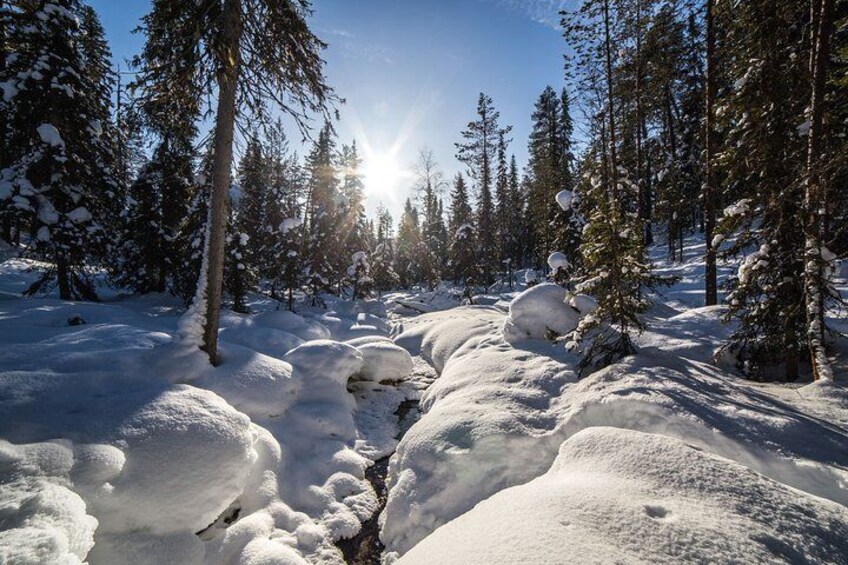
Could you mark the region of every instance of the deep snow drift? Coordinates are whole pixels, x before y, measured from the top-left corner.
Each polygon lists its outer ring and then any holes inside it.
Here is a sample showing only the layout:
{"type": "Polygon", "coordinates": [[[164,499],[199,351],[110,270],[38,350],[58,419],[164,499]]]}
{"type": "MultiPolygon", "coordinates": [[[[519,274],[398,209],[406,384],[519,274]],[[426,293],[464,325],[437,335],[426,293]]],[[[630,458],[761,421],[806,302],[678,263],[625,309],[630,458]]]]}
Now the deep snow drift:
{"type": "Polygon", "coordinates": [[[337,311],[306,311],[307,317],[271,309],[256,315],[226,314],[222,321],[221,366],[210,367],[200,352],[185,349],[176,336],[180,309],[169,297],[112,298],[101,304],[67,303],[52,299],[26,300],[14,295],[30,275],[30,263],[12,259],[0,266],[0,477],[0,561],[18,563],[342,563],[342,556],[332,541],[357,533],[361,522],[377,511],[376,498],[364,472],[374,459],[393,452],[398,423],[392,412],[406,398],[418,395],[414,383],[398,383],[412,372],[412,357],[387,339],[389,328],[383,304],[339,304],[337,311]],[[328,339],[357,336],[351,344],[328,339]],[[85,323],[69,326],[72,317],[85,323]]]}

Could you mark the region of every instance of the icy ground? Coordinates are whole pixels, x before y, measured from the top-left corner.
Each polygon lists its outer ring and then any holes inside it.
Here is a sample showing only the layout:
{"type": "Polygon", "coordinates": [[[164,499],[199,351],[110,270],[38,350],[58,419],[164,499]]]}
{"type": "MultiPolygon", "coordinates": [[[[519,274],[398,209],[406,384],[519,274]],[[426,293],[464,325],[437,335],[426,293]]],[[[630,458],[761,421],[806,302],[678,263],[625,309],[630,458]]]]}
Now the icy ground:
{"type": "MultiPolygon", "coordinates": [[[[754,383],[740,379],[729,359],[713,355],[730,330],[719,322],[722,307],[701,308],[701,248],[692,240],[683,265],[665,265],[659,248],[653,257],[661,271],[681,276],[680,282],[655,299],[639,355],[578,380],[573,357],[548,338],[568,330],[593,308],[592,300],[549,285],[475,296],[476,306],[459,306],[457,292],[395,292],[376,302],[329,301],[327,311],[298,304],[298,315],[277,310],[273,302],[256,297],[250,315],[227,313],[222,320],[222,365],[213,368],[174,338],[182,307],[168,296],[131,297],[105,292],[102,304],[20,298],[38,265],[10,257],[0,264],[0,563],[185,564],[343,563],[338,541],[379,525],[386,564],[777,562],[794,563],[848,563],[848,400],[843,342],[836,360],[837,384],[754,383]],[[366,477],[366,469],[388,456],[387,500],[382,502],[366,477]],[[400,425],[396,411],[405,400],[421,398],[422,416],[400,425]],[[377,525],[370,520],[385,502],[377,525]]],[[[844,320],[834,319],[837,329],[848,330],[844,320]]]]}

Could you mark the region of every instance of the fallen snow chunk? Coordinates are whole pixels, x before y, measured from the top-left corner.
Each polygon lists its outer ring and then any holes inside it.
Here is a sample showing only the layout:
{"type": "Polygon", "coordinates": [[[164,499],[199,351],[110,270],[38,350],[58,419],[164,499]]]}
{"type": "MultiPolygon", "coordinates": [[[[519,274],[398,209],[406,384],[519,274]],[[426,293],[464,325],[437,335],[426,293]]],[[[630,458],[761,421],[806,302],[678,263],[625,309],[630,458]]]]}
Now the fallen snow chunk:
{"type": "Polygon", "coordinates": [[[290,231],[299,227],[303,224],[303,220],[300,218],[286,218],[281,222],[279,229],[284,235],[290,231]]]}
{"type": "Polygon", "coordinates": [[[67,214],[67,216],[73,223],[78,224],[87,222],[91,220],[92,216],[90,212],[84,207],[78,207],[67,214]]]}
{"type": "Polygon", "coordinates": [[[569,297],[568,304],[572,307],[579,311],[581,315],[585,316],[593,313],[598,307],[597,301],[591,296],[584,294],[576,294],[569,297]]]}

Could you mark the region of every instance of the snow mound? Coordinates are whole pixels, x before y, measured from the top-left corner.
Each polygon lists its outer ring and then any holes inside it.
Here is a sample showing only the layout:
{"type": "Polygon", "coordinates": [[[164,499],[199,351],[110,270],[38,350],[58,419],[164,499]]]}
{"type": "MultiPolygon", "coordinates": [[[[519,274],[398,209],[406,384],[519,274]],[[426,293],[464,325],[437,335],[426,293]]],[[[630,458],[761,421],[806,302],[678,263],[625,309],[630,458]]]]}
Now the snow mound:
{"type": "MultiPolygon", "coordinates": [[[[91,480],[99,477],[86,477],[84,466],[95,467],[91,461],[79,463],[79,468],[75,469],[75,455],[73,446],[70,442],[15,445],[0,439],[0,544],[0,559],[5,563],[33,564],[44,563],[82,564],[94,544],[94,533],[99,521],[87,513],[85,501],[72,490],[71,474],[91,480]]],[[[92,446],[88,453],[96,451],[96,446],[92,446]]]]}
{"type": "Polygon", "coordinates": [[[325,377],[345,386],[349,378],[360,371],[364,359],[356,348],[348,344],[326,340],[317,340],[308,342],[288,352],[283,359],[292,365],[307,374],[325,377]]]}
{"type": "Polygon", "coordinates": [[[446,311],[427,314],[405,321],[396,329],[399,333],[394,342],[408,351],[414,356],[420,355],[440,373],[449,358],[464,346],[471,347],[490,336],[503,322],[504,315],[493,307],[460,307],[446,311]]]}
{"type": "Polygon", "coordinates": [[[547,339],[552,334],[559,336],[570,333],[577,327],[580,317],[580,313],[567,303],[567,291],[560,286],[550,283],[544,283],[532,287],[519,294],[510,304],[509,315],[504,324],[503,329],[504,338],[511,343],[527,339],[547,339]]]}
{"type": "Polygon", "coordinates": [[[322,324],[316,321],[307,319],[290,311],[282,310],[261,314],[255,317],[255,324],[260,326],[277,329],[294,335],[305,341],[314,340],[329,339],[331,336],[329,329],[322,324]]]}
{"type": "Polygon", "coordinates": [[[304,339],[286,331],[278,329],[252,325],[236,328],[223,328],[220,333],[220,339],[225,342],[236,344],[270,356],[280,358],[290,350],[304,343],[304,339]]]}
{"type": "Polygon", "coordinates": [[[377,343],[393,343],[391,339],[387,337],[383,336],[375,335],[370,335],[349,339],[344,342],[357,348],[362,345],[377,343]]]}
{"type": "Polygon", "coordinates": [[[409,375],[413,368],[413,361],[411,355],[404,349],[392,343],[375,342],[357,346],[357,350],[362,354],[363,362],[359,375],[362,379],[376,382],[391,381],[398,381],[409,375]]]}
{"type": "Polygon", "coordinates": [[[254,438],[249,419],[211,392],[183,385],[164,392],[144,406],[124,422],[118,433],[118,442],[128,460],[121,474],[113,480],[111,492],[95,501],[94,507],[96,515],[101,517],[101,532],[127,532],[139,530],[157,534],[194,533],[211,524],[243,490],[250,468],[256,457],[253,447],[254,438]],[[186,472],[190,462],[191,472],[186,472]]]}
{"type": "Polygon", "coordinates": [[[469,510],[477,503],[503,488],[530,480],[547,470],[552,459],[538,456],[562,442],[554,435],[557,421],[553,402],[566,384],[577,379],[571,366],[552,355],[566,355],[563,349],[543,341],[534,352],[514,348],[500,339],[498,329],[504,315],[485,308],[465,308],[421,317],[395,341],[415,349],[416,342],[424,343],[420,348],[442,368],[441,375],[424,394],[421,403],[425,413],[403,438],[390,462],[388,475],[389,497],[380,521],[383,525],[381,537],[389,551],[404,553],[439,526],[469,510]]]}
{"type": "Polygon", "coordinates": [[[834,563],[843,562],[848,552],[848,508],[781,485],[731,461],[710,454],[676,439],[633,431],[598,427],[580,432],[564,443],[550,471],[529,483],[501,491],[462,516],[438,529],[397,563],[407,565],[430,563],[467,565],[497,563],[574,563],[590,561],[600,563],[627,562],[660,563],[767,563],[834,563]]]}
{"type": "MultiPolygon", "coordinates": [[[[553,462],[562,443],[585,429],[607,426],[666,436],[734,462],[776,482],[814,496],[848,506],[848,431],[829,421],[759,390],[713,366],[646,347],[636,355],[578,381],[572,370],[576,360],[557,346],[543,341],[504,342],[501,333],[481,322],[486,310],[467,307],[403,322],[407,329],[395,341],[420,350],[444,365],[440,376],[422,398],[423,415],[401,441],[389,467],[389,496],[382,520],[381,537],[391,555],[402,555],[439,527],[461,515],[500,490],[523,483],[543,474],[553,462]]],[[[843,389],[809,390],[830,398],[835,409],[842,401],[843,389]]],[[[665,473],[664,463],[651,464],[657,473],[665,473]]]]}

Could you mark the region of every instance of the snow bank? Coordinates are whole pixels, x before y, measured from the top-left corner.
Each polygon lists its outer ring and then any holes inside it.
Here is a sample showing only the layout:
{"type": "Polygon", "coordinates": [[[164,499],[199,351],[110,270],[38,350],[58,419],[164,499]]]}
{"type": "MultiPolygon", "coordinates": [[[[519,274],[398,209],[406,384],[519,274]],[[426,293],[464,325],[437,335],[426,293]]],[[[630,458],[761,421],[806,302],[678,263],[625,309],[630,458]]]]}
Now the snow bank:
{"type": "MultiPolygon", "coordinates": [[[[383,515],[381,537],[390,553],[402,555],[442,525],[459,516],[502,489],[532,480],[550,468],[563,442],[586,429],[607,426],[666,436],[732,461],[783,485],[842,504],[848,504],[848,431],[754,388],[717,368],[698,361],[644,347],[639,354],[578,381],[572,371],[575,361],[551,343],[536,341],[505,342],[497,329],[498,315],[477,307],[423,316],[404,323],[407,329],[395,341],[421,350],[442,367],[441,376],[423,396],[424,415],[405,435],[390,463],[388,503],[383,515]]],[[[661,461],[651,465],[655,473],[674,475],[661,461]]],[[[841,402],[842,391],[826,390],[822,394],[841,402]]],[[[695,475],[693,488],[704,488],[695,475]]],[[[597,449],[601,455],[608,450],[602,443],[597,449]]],[[[689,324],[684,316],[678,323],[689,324]]]]}
{"type": "Polygon", "coordinates": [[[437,563],[444,564],[536,563],[621,562],[667,563],[692,562],[730,563],[801,562],[838,563],[848,555],[848,509],[769,480],[743,466],[674,439],[640,432],[600,427],[582,431],[564,443],[550,471],[529,483],[499,492],[464,515],[437,530],[398,562],[404,565],[437,563]]]}
{"type": "Polygon", "coordinates": [[[515,342],[527,339],[546,339],[553,335],[561,336],[569,333],[576,328],[580,318],[580,313],[567,303],[568,295],[566,290],[558,285],[550,283],[535,285],[519,294],[510,304],[509,315],[504,324],[503,329],[504,338],[509,342],[515,342]]]}
{"type": "Polygon", "coordinates": [[[532,479],[546,470],[551,461],[539,457],[539,451],[552,440],[556,419],[551,411],[552,403],[566,383],[577,379],[570,366],[553,355],[565,355],[564,350],[544,341],[536,351],[514,349],[498,337],[504,315],[490,308],[470,307],[422,316],[405,323],[407,329],[395,341],[414,352],[420,350],[442,373],[422,397],[423,417],[404,436],[390,462],[388,480],[390,490],[387,505],[380,519],[383,526],[381,537],[389,551],[404,553],[440,525],[470,509],[478,502],[505,487],[532,479]]]}
{"type": "Polygon", "coordinates": [[[134,298],[118,303],[67,303],[55,300],[7,300],[0,323],[0,438],[40,450],[58,450],[67,461],[61,471],[46,473],[33,464],[19,464],[21,445],[0,444],[0,480],[3,484],[0,506],[14,533],[0,534],[0,543],[26,549],[22,562],[159,563],[255,563],[257,558],[279,562],[342,563],[342,556],[331,540],[354,534],[378,505],[363,472],[372,461],[355,450],[361,439],[353,418],[357,403],[347,388],[350,377],[361,372],[364,356],[352,345],[303,339],[330,335],[324,324],[295,314],[275,312],[250,316],[224,314],[219,367],[211,367],[200,351],[185,348],[176,338],[179,311],[164,306],[164,299],[134,298]],[[70,328],[67,321],[76,315],[87,324],[70,328]],[[60,445],[52,442],[57,437],[69,438],[60,445]]]}

